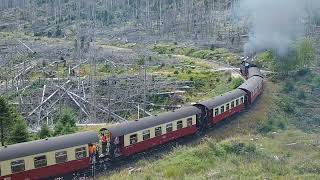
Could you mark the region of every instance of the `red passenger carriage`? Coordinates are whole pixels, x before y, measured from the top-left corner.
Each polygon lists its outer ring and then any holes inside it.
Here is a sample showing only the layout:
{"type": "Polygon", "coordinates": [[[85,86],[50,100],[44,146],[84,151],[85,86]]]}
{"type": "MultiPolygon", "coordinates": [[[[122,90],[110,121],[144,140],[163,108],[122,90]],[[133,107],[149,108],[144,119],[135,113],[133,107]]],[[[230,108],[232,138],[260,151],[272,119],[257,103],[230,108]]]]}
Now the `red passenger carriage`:
{"type": "Polygon", "coordinates": [[[86,132],[82,133],[78,133],[46,139],[23,143],[15,144],[0,148],[0,180],[8,180],[41,179],[51,177],[62,176],[69,173],[89,168],[91,166],[88,149],[88,144],[93,143],[98,143],[98,135],[94,132],[86,132]]]}
{"type": "Polygon", "coordinates": [[[112,127],[102,129],[101,131],[104,135],[107,130],[111,137],[109,142],[105,142],[108,144],[102,146],[108,148],[104,150],[108,155],[112,157],[123,156],[128,156],[167,142],[182,137],[193,134],[197,131],[197,121],[201,112],[198,108],[191,106],[185,107],[172,112],[168,112],[160,114],[155,116],[151,116],[135,121],[131,121],[122,123],[112,127]]]}

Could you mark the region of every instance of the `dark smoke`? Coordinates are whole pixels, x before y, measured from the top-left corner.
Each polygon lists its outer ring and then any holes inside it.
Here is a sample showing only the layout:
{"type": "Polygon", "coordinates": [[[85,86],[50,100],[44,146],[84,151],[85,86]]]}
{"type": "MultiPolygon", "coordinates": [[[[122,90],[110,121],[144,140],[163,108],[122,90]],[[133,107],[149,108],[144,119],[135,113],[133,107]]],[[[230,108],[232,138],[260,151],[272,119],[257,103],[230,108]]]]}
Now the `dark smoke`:
{"type": "Polygon", "coordinates": [[[280,55],[286,55],[292,43],[296,40],[304,36],[310,15],[314,15],[320,12],[320,0],[242,0],[240,3],[240,9],[237,14],[240,19],[244,19],[249,21],[250,27],[249,41],[244,46],[244,50],[245,56],[249,56],[261,51],[268,49],[273,49],[280,55]]]}

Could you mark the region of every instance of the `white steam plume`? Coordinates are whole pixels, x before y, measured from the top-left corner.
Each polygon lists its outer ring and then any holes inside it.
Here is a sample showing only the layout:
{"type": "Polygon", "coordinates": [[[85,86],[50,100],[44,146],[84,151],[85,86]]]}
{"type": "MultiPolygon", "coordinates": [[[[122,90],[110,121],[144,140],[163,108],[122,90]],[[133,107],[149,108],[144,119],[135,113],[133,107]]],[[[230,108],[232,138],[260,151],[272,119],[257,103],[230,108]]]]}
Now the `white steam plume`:
{"type": "Polygon", "coordinates": [[[320,12],[320,0],[241,0],[238,15],[241,18],[248,18],[250,25],[249,41],[244,46],[244,52],[246,56],[248,56],[260,51],[267,49],[271,49],[276,50],[279,55],[284,55],[287,53],[291,43],[298,38],[304,36],[306,27],[305,26],[307,21],[311,14],[314,15],[320,12]]]}

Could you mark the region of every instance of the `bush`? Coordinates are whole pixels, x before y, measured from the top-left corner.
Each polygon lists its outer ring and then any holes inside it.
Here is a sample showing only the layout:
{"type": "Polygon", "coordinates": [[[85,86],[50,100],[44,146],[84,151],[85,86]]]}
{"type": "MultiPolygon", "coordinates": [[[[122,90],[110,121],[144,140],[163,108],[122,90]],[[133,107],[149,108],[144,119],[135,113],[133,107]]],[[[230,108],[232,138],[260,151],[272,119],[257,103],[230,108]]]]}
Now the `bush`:
{"type": "Polygon", "coordinates": [[[280,108],[286,113],[290,114],[294,112],[295,110],[295,103],[293,103],[291,99],[286,97],[283,97],[279,99],[278,98],[276,102],[279,108],[280,108]]]}
{"type": "Polygon", "coordinates": [[[305,99],[306,98],[305,94],[303,90],[300,90],[298,93],[298,98],[301,99],[305,99]]]}
{"type": "Polygon", "coordinates": [[[178,47],[177,44],[169,45],[171,44],[158,44],[153,46],[153,50],[159,53],[160,54],[170,54],[168,55],[175,54],[190,56],[193,52],[197,51],[193,48],[189,47],[178,47]]]}
{"type": "Polygon", "coordinates": [[[312,79],[312,83],[316,85],[316,86],[320,86],[320,76],[316,76],[312,79]]]}
{"type": "Polygon", "coordinates": [[[272,51],[266,51],[264,52],[259,54],[257,58],[256,65],[260,67],[265,67],[270,68],[272,65],[274,58],[272,51]]]}
{"type": "Polygon", "coordinates": [[[192,57],[203,59],[209,59],[214,57],[215,53],[213,51],[209,50],[198,50],[200,51],[196,51],[191,54],[192,57]]]}
{"type": "Polygon", "coordinates": [[[286,82],[282,90],[284,93],[288,93],[294,90],[294,86],[292,82],[286,82]]]}
{"type": "Polygon", "coordinates": [[[68,108],[63,108],[62,113],[57,116],[55,120],[56,124],[54,128],[54,135],[61,135],[70,134],[76,132],[77,129],[76,125],[75,114],[68,108]]]}
{"type": "Polygon", "coordinates": [[[239,155],[252,154],[256,153],[256,151],[257,149],[255,144],[251,143],[237,142],[234,141],[230,142],[225,142],[212,145],[210,145],[211,149],[213,150],[214,154],[215,155],[219,157],[224,156],[227,154],[234,154],[239,155]]]}
{"type": "Polygon", "coordinates": [[[222,146],[219,144],[215,144],[212,148],[215,156],[222,157],[226,155],[226,151],[223,146],[222,146]]]}
{"type": "Polygon", "coordinates": [[[304,68],[299,70],[298,70],[296,74],[296,76],[301,77],[308,75],[312,74],[311,73],[310,69],[304,68]]]}
{"type": "Polygon", "coordinates": [[[284,117],[285,116],[278,113],[280,112],[275,112],[271,114],[270,117],[268,117],[267,121],[261,122],[258,126],[257,131],[264,134],[271,132],[274,132],[278,130],[283,130],[287,129],[288,123],[287,119],[284,117]]]}
{"type": "Polygon", "coordinates": [[[237,88],[244,82],[242,78],[234,78],[232,81],[232,89],[236,89],[237,88]]]}
{"type": "Polygon", "coordinates": [[[108,73],[112,72],[112,67],[108,64],[106,64],[100,68],[99,71],[104,73],[108,73]]]}
{"type": "Polygon", "coordinates": [[[179,72],[180,71],[176,70],[175,69],[174,74],[178,75],[176,74],[179,74],[179,72]]]}
{"type": "Polygon", "coordinates": [[[186,47],[185,48],[179,49],[177,53],[180,54],[187,56],[190,56],[193,52],[197,51],[195,49],[186,47]]]}
{"type": "Polygon", "coordinates": [[[172,54],[174,52],[175,48],[173,45],[163,44],[158,44],[153,46],[153,50],[159,53],[160,54],[172,54]]]}

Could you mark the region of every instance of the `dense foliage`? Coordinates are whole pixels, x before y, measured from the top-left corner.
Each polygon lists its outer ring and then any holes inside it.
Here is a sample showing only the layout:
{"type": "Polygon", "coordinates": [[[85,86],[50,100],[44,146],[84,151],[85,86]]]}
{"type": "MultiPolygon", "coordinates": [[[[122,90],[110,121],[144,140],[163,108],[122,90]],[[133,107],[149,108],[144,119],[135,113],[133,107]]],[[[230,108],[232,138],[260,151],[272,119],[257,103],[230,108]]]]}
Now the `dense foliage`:
{"type": "Polygon", "coordinates": [[[280,77],[284,78],[285,77],[297,71],[307,68],[311,66],[315,60],[315,48],[313,40],[309,38],[305,38],[299,41],[298,41],[289,49],[287,54],[285,55],[278,55],[276,51],[271,50],[264,52],[258,55],[257,65],[268,68],[278,73],[280,77]]]}
{"type": "Polygon", "coordinates": [[[27,141],[29,138],[28,132],[27,131],[27,127],[22,117],[16,110],[13,106],[10,105],[4,97],[0,96],[0,107],[1,135],[1,140],[2,144],[9,144],[23,142],[27,141]]]}
{"type": "Polygon", "coordinates": [[[60,114],[59,114],[55,120],[56,124],[54,128],[54,134],[55,136],[59,135],[63,135],[72,133],[76,132],[77,129],[76,124],[75,115],[71,110],[67,108],[63,108],[63,109],[60,114]]]}
{"type": "Polygon", "coordinates": [[[223,63],[227,63],[231,65],[237,65],[241,62],[238,61],[239,57],[236,55],[229,52],[226,49],[220,48],[213,49],[215,48],[207,49],[199,49],[190,47],[180,46],[172,44],[157,44],[152,47],[152,50],[159,53],[160,54],[174,54],[187,56],[197,58],[211,60],[217,60],[222,62],[223,63]]]}

